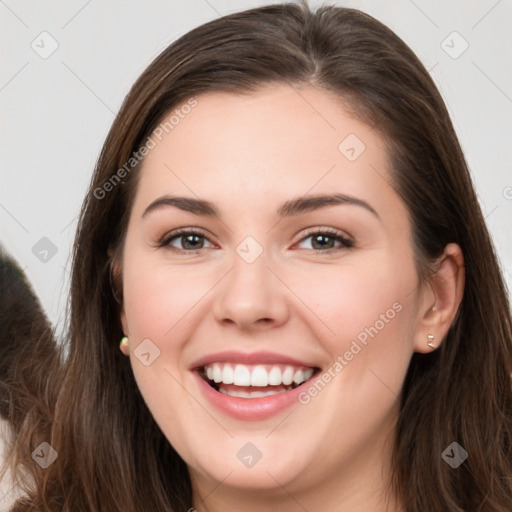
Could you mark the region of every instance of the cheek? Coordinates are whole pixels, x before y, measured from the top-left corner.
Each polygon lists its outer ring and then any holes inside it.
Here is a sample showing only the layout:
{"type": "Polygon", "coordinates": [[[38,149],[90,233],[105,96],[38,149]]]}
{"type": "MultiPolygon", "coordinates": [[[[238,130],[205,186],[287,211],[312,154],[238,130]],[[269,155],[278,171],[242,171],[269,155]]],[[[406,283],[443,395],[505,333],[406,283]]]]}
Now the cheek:
{"type": "Polygon", "coordinates": [[[183,267],[166,265],[160,258],[150,257],[143,254],[135,255],[127,261],[123,275],[125,304],[125,309],[130,332],[138,338],[143,337],[155,338],[156,343],[161,344],[175,335],[187,322],[187,315],[207,292],[213,283],[206,279],[204,270],[199,276],[197,270],[191,267],[183,267]]]}
{"type": "Polygon", "coordinates": [[[398,269],[392,258],[382,258],[378,265],[370,265],[361,260],[354,264],[343,264],[336,267],[329,265],[319,266],[313,270],[295,273],[289,277],[290,287],[317,317],[315,323],[320,329],[317,333],[319,339],[330,340],[331,347],[336,349],[336,344],[356,337],[367,328],[376,324],[379,331],[386,329],[392,324],[400,324],[404,315],[400,315],[409,299],[408,295],[414,288],[416,281],[415,270],[403,264],[398,269]]]}
{"type": "Polygon", "coordinates": [[[131,364],[138,387],[153,417],[164,433],[180,446],[185,444],[186,428],[194,419],[194,414],[198,415],[196,402],[184,391],[183,384],[187,370],[180,363],[180,355],[190,335],[190,322],[193,318],[194,306],[208,290],[207,283],[201,283],[197,276],[192,276],[189,268],[185,273],[183,268],[172,267],[143,252],[134,250],[125,258],[123,273],[123,290],[125,312],[129,330],[131,364]],[[148,364],[141,358],[142,348],[150,354],[148,364]],[[179,412],[180,422],[174,420],[179,412]],[[147,344],[148,338],[152,344],[147,344]]]}
{"type": "MultiPolygon", "coordinates": [[[[377,265],[364,262],[361,258],[356,265],[347,265],[333,270],[327,266],[317,273],[303,274],[304,279],[296,279],[292,287],[311,308],[319,319],[308,324],[316,326],[315,336],[329,354],[331,360],[320,376],[321,382],[316,381],[303,391],[299,398],[300,403],[308,407],[312,416],[319,417],[326,413],[328,417],[319,429],[326,437],[337,431],[344,431],[348,437],[353,436],[354,442],[367,436],[375,436],[375,430],[396,405],[412,353],[411,323],[414,316],[414,304],[416,277],[414,266],[403,260],[398,265],[394,257],[382,257],[377,265]]],[[[329,453],[326,458],[336,456],[329,453]]]]}
{"type": "Polygon", "coordinates": [[[399,259],[390,253],[381,257],[378,261],[372,256],[358,259],[357,263],[340,265],[336,269],[329,265],[320,266],[313,272],[303,272],[300,279],[295,276],[290,286],[314,313],[316,318],[304,308],[305,313],[315,320],[307,322],[309,326],[315,326],[314,337],[321,342],[331,359],[330,374],[324,377],[334,384],[330,388],[333,395],[331,400],[338,400],[343,396],[347,406],[351,399],[354,413],[364,403],[371,404],[378,396],[383,407],[388,407],[399,393],[413,350],[412,324],[415,317],[415,304],[417,276],[413,262],[406,258],[399,259]]]}

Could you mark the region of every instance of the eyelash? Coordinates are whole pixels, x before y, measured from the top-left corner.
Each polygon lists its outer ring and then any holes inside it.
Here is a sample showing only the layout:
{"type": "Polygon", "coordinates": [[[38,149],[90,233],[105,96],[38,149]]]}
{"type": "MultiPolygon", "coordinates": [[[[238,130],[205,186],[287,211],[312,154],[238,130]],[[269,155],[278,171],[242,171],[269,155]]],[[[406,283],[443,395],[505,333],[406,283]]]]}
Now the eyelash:
{"type": "MultiPolygon", "coordinates": [[[[342,249],[349,249],[354,247],[353,241],[342,235],[337,231],[331,228],[315,228],[306,232],[305,234],[297,243],[303,242],[308,238],[314,235],[327,235],[336,241],[341,243],[341,246],[327,249],[326,250],[316,249],[309,249],[319,253],[331,253],[336,252],[342,249]]],[[[181,249],[171,246],[170,242],[177,238],[187,235],[197,235],[208,239],[202,231],[191,228],[184,228],[176,230],[165,235],[158,243],[158,247],[166,247],[175,252],[185,254],[198,254],[203,248],[193,250],[181,249]]]]}

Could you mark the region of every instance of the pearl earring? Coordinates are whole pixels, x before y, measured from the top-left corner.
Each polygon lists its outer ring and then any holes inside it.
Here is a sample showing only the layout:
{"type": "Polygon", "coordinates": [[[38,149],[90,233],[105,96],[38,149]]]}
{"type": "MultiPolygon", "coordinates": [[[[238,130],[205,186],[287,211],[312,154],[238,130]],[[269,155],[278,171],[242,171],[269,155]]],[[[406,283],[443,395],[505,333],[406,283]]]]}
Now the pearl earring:
{"type": "Polygon", "coordinates": [[[435,341],[434,340],[434,335],[430,334],[428,334],[427,337],[428,340],[427,345],[434,350],[435,349],[437,348],[435,344],[431,342],[435,341]]]}

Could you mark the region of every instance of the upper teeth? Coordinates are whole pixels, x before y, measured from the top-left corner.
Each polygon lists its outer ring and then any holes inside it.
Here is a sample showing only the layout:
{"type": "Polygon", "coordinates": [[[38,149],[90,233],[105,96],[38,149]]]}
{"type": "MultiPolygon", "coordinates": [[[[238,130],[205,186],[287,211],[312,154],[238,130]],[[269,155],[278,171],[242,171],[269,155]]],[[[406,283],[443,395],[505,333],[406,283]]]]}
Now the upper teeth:
{"type": "Polygon", "coordinates": [[[296,384],[298,385],[309,379],[313,373],[313,369],[304,367],[296,367],[289,365],[253,365],[222,363],[213,363],[205,366],[204,370],[208,379],[212,380],[216,383],[233,384],[239,386],[255,386],[259,387],[296,384]]]}

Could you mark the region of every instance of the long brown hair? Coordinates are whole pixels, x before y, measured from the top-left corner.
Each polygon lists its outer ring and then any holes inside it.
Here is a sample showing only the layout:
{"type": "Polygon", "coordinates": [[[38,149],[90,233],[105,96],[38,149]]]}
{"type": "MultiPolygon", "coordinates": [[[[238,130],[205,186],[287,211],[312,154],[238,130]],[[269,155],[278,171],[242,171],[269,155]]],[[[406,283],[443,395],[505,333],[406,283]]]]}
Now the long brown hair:
{"type": "Polygon", "coordinates": [[[169,46],[148,67],[130,90],[104,144],[81,212],[74,247],[70,302],[70,321],[63,368],[56,363],[49,369],[58,377],[53,384],[60,392],[52,407],[53,423],[46,433],[59,458],[44,471],[30,463],[33,439],[17,439],[17,459],[31,470],[35,488],[13,510],[140,512],[144,510],[185,512],[193,504],[187,468],[156,425],[137,388],[128,359],[117,348],[122,335],[118,303],[112,292],[111,264],[122,252],[129,214],[137,184],[137,165],[126,166],[165,116],[187,100],[205,91],[252,92],[269,83],[308,84],[337,95],[355,116],[377,128],[387,142],[392,166],[393,184],[407,206],[411,219],[418,272],[422,282],[432,277],[431,264],[451,241],[461,246],[465,259],[466,285],[458,315],[440,349],[428,355],[414,354],[405,380],[393,458],[393,489],[408,511],[465,511],[510,512],[512,508],[512,342],[510,308],[503,279],[463,155],[443,100],[424,66],[402,40],[377,20],[356,10],[325,5],[312,12],[305,2],[271,5],[225,16],[194,29],[169,46]],[[453,469],[442,459],[442,452],[455,440],[470,456],[458,469],[453,469]]]}

